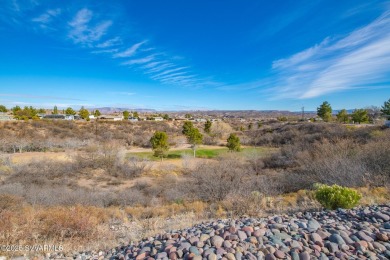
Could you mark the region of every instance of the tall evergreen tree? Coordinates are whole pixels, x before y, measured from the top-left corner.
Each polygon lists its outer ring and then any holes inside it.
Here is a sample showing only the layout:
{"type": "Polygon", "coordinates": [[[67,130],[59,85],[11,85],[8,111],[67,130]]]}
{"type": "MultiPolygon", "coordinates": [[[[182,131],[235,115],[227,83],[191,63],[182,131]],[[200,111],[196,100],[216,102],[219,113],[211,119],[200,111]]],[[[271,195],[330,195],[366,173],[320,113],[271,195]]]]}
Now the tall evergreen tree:
{"type": "Polygon", "coordinates": [[[323,121],[327,122],[331,121],[332,115],[332,109],[330,104],[326,101],[324,101],[317,109],[317,114],[319,117],[323,119],[323,121]]]}
{"type": "Polygon", "coordinates": [[[79,111],[79,115],[82,119],[89,120],[89,111],[82,106],[80,110],[79,111]]]}
{"type": "Polygon", "coordinates": [[[389,120],[390,118],[390,98],[389,100],[384,102],[384,104],[381,108],[381,111],[384,116],[386,116],[389,120]]]}
{"type": "Polygon", "coordinates": [[[187,136],[194,127],[192,122],[190,121],[185,121],[183,125],[182,132],[183,134],[187,136]]]}
{"type": "Polygon", "coordinates": [[[0,105],[0,112],[3,112],[4,113],[8,111],[6,107],[4,105],[0,105]]]}
{"type": "Polygon", "coordinates": [[[196,157],[196,152],[197,146],[201,144],[203,140],[203,136],[197,128],[192,128],[186,136],[188,141],[192,146],[193,152],[194,157],[196,157]]]}
{"type": "Polygon", "coordinates": [[[234,151],[238,152],[241,151],[241,146],[239,137],[235,134],[231,133],[227,140],[227,146],[229,150],[230,151],[234,151]]]}
{"type": "Polygon", "coordinates": [[[65,114],[68,115],[75,115],[76,113],[77,112],[70,107],[69,107],[65,110],[65,114]]]}
{"type": "Polygon", "coordinates": [[[351,116],[353,121],[360,124],[363,123],[368,122],[369,117],[368,116],[367,111],[364,109],[355,109],[351,116]]]}
{"type": "Polygon", "coordinates": [[[164,132],[156,131],[152,137],[151,136],[150,142],[152,146],[152,148],[154,152],[154,156],[162,158],[161,159],[161,161],[169,149],[168,137],[166,133],[164,132]]]}
{"type": "Polygon", "coordinates": [[[343,109],[341,110],[340,110],[336,116],[338,121],[339,122],[343,123],[347,123],[349,119],[349,116],[346,110],[347,109],[343,109]]]}
{"type": "Polygon", "coordinates": [[[125,110],[127,111],[123,111],[123,116],[126,121],[128,119],[130,115],[129,111],[125,110]]]}
{"type": "Polygon", "coordinates": [[[100,111],[96,109],[94,112],[94,116],[97,117],[101,115],[101,112],[100,111]]]}
{"type": "Polygon", "coordinates": [[[212,125],[212,122],[209,120],[207,120],[204,125],[204,131],[209,134],[210,134],[212,125]]]}

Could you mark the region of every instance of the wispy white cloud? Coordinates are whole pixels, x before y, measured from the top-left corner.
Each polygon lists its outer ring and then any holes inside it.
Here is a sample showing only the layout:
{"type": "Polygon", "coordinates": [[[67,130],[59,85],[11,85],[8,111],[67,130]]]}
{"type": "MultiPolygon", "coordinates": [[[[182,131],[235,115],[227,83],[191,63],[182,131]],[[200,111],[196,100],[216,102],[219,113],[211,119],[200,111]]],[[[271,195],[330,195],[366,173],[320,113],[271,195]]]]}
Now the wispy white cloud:
{"type": "Polygon", "coordinates": [[[125,58],[134,56],[139,48],[144,44],[146,43],[146,41],[142,41],[142,42],[137,43],[133,45],[129,48],[124,51],[118,53],[112,56],[115,58],[125,58]]]}
{"type": "Polygon", "coordinates": [[[112,25],[112,21],[109,20],[98,23],[91,26],[90,24],[93,17],[93,12],[90,10],[85,8],[80,10],[69,24],[71,29],[68,35],[70,39],[71,39],[76,43],[85,44],[87,45],[100,40],[103,35],[105,35],[108,29],[112,25]]]}
{"type": "Polygon", "coordinates": [[[118,25],[114,27],[113,25],[117,18],[121,21],[120,17],[109,16],[93,8],[82,8],[73,13],[72,8],[65,7],[48,9],[43,13],[41,13],[42,7],[38,11],[36,0],[10,0],[6,5],[5,11],[0,8],[0,20],[6,19],[15,19],[12,26],[26,26],[38,33],[47,33],[50,29],[53,36],[61,38],[65,38],[92,54],[99,55],[103,55],[116,61],[118,65],[128,66],[132,70],[142,73],[159,83],[176,85],[184,87],[201,86],[206,86],[209,81],[190,73],[191,68],[184,57],[159,50],[158,46],[154,46],[147,40],[138,39],[122,33],[118,25]],[[57,19],[60,15],[62,19],[57,19]]]}
{"type": "Polygon", "coordinates": [[[272,66],[275,76],[268,81],[274,85],[267,90],[274,93],[274,98],[312,98],[348,89],[368,88],[388,82],[388,76],[390,72],[390,9],[369,24],[353,31],[349,34],[341,38],[337,39],[328,37],[319,44],[286,58],[274,61],[272,66]]]}
{"type": "Polygon", "coordinates": [[[110,48],[114,46],[120,45],[122,44],[122,40],[119,36],[115,37],[111,39],[107,40],[102,43],[97,44],[96,47],[99,48],[110,48]]]}
{"type": "Polygon", "coordinates": [[[114,53],[115,53],[119,51],[119,49],[101,49],[92,51],[90,52],[94,54],[111,53],[111,54],[114,53]]]}
{"type": "Polygon", "coordinates": [[[179,67],[177,68],[166,70],[154,76],[157,78],[163,76],[167,74],[169,74],[179,71],[190,68],[188,67],[179,67]]]}
{"type": "Polygon", "coordinates": [[[153,61],[155,62],[151,62],[141,67],[144,69],[150,69],[155,67],[164,63],[163,61],[153,61]]]}
{"type": "Polygon", "coordinates": [[[147,63],[152,61],[153,59],[154,61],[155,56],[153,55],[149,55],[151,56],[143,57],[145,58],[134,59],[121,63],[121,65],[138,65],[147,63]]]}
{"type": "Polygon", "coordinates": [[[47,24],[51,22],[52,22],[53,18],[54,18],[61,14],[62,10],[58,8],[56,9],[52,9],[48,10],[44,13],[39,16],[32,19],[33,22],[35,22],[43,24],[47,24]]]}
{"type": "Polygon", "coordinates": [[[188,74],[187,72],[183,71],[182,72],[172,73],[171,74],[157,75],[151,76],[151,78],[157,80],[161,80],[174,77],[180,76],[188,74]]]}
{"type": "Polygon", "coordinates": [[[154,66],[154,67],[150,69],[145,72],[147,74],[154,74],[154,73],[162,71],[168,68],[174,67],[176,65],[174,64],[169,62],[163,61],[165,62],[162,62],[156,66],[154,66]]]}

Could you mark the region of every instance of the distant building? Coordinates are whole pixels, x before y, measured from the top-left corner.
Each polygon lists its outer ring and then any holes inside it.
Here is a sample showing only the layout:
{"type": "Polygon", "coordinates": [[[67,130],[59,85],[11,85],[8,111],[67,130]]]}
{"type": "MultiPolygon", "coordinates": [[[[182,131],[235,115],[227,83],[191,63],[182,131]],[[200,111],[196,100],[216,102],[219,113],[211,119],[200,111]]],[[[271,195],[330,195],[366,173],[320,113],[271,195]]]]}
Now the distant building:
{"type": "Polygon", "coordinates": [[[199,118],[195,119],[195,122],[206,122],[207,120],[203,118],[199,118]]]}
{"type": "Polygon", "coordinates": [[[2,112],[0,112],[0,121],[7,121],[14,120],[12,115],[2,112]]]}
{"type": "Polygon", "coordinates": [[[51,114],[47,115],[43,115],[42,119],[57,120],[76,120],[81,118],[77,115],[72,115],[56,114],[51,114]]]}
{"type": "Polygon", "coordinates": [[[96,119],[95,115],[90,115],[88,116],[90,120],[95,120],[96,119]]]}
{"type": "Polygon", "coordinates": [[[40,113],[40,114],[35,115],[40,118],[38,119],[43,119],[45,115],[46,117],[46,114],[44,114],[40,113]]]}
{"type": "Polygon", "coordinates": [[[131,122],[138,122],[139,121],[138,118],[134,117],[130,117],[127,119],[131,122]]]}
{"type": "Polygon", "coordinates": [[[121,121],[125,118],[123,116],[119,116],[107,115],[102,115],[98,117],[99,120],[114,121],[121,121]]]}
{"type": "Polygon", "coordinates": [[[162,121],[165,120],[161,117],[154,117],[154,121],[162,121]]]}

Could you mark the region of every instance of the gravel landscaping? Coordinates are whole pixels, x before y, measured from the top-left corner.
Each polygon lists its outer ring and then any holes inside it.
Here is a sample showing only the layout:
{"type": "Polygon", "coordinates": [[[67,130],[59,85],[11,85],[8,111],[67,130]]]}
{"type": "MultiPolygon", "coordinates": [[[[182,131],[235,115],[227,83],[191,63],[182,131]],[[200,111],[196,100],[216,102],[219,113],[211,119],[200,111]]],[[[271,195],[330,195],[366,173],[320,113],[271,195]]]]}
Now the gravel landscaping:
{"type": "Polygon", "coordinates": [[[238,259],[295,259],[390,259],[390,205],[382,205],[378,206],[362,207],[349,210],[342,210],[299,213],[288,215],[271,216],[267,218],[243,218],[235,220],[220,220],[199,224],[187,229],[175,230],[149,238],[107,251],[83,253],[72,255],[77,259],[165,259],[192,259],[197,260],[206,259],[210,260],[223,259],[231,260],[238,259]]]}

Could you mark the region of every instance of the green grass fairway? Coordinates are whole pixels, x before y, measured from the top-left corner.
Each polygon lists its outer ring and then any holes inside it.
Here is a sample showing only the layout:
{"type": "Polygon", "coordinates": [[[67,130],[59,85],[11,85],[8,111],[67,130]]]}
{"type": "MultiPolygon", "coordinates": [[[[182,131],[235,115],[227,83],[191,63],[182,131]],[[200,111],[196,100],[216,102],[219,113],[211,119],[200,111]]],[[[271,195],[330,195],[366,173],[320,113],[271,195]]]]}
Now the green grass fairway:
{"type": "MultiPolygon", "coordinates": [[[[211,159],[220,156],[224,155],[228,153],[228,149],[226,147],[216,148],[209,148],[206,146],[202,146],[196,150],[196,157],[199,158],[211,159]]],[[[277,149],[266,147],[244,147],[241,152],[236,153],[242,156],[247,156],[253,154],[261,156],[264,156],[277,150],[277,149]]],[[[169,151],[165,159],[180,159],[184,155],[193,156],[193,149],[182,149],[178,150],[169,151]]],[[[132,153],[132,152],[128,153],[128,157],[134,156],[156,161],[161,160],[158,158],[153,156],[153,152],[152,150],[149,152],[136,152],[132,153]]]]}

